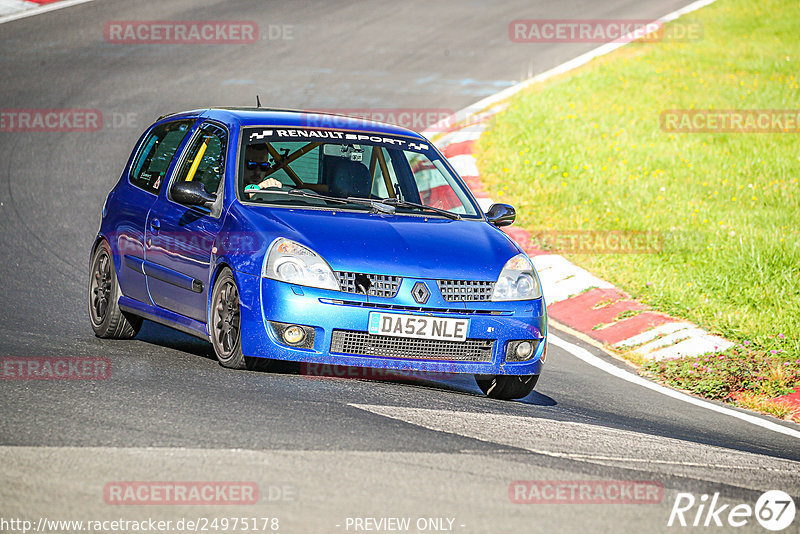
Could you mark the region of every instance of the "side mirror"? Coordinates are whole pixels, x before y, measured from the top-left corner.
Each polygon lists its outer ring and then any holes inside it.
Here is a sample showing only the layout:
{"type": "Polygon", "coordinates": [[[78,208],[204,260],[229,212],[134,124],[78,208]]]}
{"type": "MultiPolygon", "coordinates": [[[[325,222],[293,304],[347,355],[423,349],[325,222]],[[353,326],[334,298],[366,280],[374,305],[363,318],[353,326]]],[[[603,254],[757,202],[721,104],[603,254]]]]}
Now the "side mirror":
{"type": "Polygon", "coordinates": [[[486,214],[488,221],[492,224],[498,227],[510,226],[515,221],[516,215],[515,209],[511,206],[507,204],[492,204],[486,214]]]}
{"type": "Polygon", "coordinates": [[[206,192],[203,183],[192,181],[182,181],[175,184],[170,192],[173,200],[181,204],[192,206],[200,206],[208,208],[216,201],[216,196],[206,192]]]}

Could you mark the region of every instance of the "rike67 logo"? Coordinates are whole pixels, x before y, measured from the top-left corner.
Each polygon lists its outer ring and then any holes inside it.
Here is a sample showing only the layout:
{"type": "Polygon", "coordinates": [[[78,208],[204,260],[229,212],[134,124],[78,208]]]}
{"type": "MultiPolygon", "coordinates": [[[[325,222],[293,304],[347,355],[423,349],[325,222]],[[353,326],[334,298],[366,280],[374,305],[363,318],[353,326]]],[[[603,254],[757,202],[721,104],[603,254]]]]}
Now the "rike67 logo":
{"type": "Polygon", "coordinates": [[[741,527],[747,525],[754,517],[763,528],[772,531],[781,531],[792,525],[796,514],[795,504],[791,496],[781,490],[771,490],[762,494],[755,503],[755,508],[745,503],[732,506],[728,504],[719,504],[719,493],[714,493],[709,500],[709,495],[703,494],[698,500],[692,493],[678,493],[668,520],[667,526],[720,527],[741,527]]]}

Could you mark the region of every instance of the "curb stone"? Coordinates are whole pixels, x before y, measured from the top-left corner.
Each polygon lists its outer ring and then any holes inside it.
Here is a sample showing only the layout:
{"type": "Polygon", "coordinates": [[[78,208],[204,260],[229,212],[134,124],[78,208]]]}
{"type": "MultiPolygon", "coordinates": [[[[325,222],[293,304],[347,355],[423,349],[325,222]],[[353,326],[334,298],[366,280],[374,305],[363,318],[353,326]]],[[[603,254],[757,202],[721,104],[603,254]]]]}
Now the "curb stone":
{"type": "MultiPolygon", "coordinates": [[[[712,334],[690,323],[653,310],[634,300],[622,290],[597,277],[558,254],[549,254],[533,246],[530,233],[520,228],[503,228],[504,232],[520,245],[531,258],[539,273],[548,307],[548,315],[571,328],[588,336],[597,341],[611,345],[619,351],[633,346],[632,352],[645,359],[661,360],[667,358],[690,357],[712,352],[720,352],[732,347],[734,343],[712,334]]],[[[460,129],[453,129],[435,142],[454,168],[465,180],[484,211],[493,203],[482,185],[473,151],[475,143],[486,128],[493,113],[485,113],[479,119],[460,129]]]]}

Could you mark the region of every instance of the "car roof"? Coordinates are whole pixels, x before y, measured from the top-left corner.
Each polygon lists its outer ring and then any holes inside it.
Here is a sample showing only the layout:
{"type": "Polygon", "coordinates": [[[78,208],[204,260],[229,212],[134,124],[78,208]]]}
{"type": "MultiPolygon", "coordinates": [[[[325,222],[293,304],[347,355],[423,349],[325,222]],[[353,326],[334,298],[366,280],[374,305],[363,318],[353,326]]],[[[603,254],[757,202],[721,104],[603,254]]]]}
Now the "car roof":
{"type": "Polygon", "coordinates": [[[190,115],[201,116],[205,118],[214,118],[227,123],[239,122],[242,127],[253,126],[268,126],[272,125],[301,128],[316,128],[340,130],[351,130],[365,132],[404,136],[425,139],[422,135],[412,130],[394,125],[363,118],[334,113],[289,109],[274,108],[232,107],[211,107],[208,108],[170,114],[162,116],[158,120],[190,115]]]}

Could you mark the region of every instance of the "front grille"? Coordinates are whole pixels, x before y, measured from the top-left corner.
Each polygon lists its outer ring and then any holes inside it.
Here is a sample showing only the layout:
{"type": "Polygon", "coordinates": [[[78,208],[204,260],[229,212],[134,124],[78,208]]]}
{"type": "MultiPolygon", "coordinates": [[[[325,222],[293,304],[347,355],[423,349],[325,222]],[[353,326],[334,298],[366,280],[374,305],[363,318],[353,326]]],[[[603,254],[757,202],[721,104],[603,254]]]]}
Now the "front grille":
{"type": "Polygon", "coordinates": [[[468,339],[463,342],[404,338],[388,336],[376,336],[365,332],[355,331],[334,330],[331,346],[331,352],[365,356],[384,357],[421,360],[437,360],[482,362],[491,361],[494,340],[468,339]]]}
{"type": "Polygon", "coordinates": [[[454,280],[436,280],[444,300],[451,302],[476,301],[490,301],[495,282],[487,281],[454,280]]]}
{"type": "Polygon", "coordinates": [[[355,293],[366,294],[370,296],[392,298],[397,294],[402,278],[397,276],[371,274],[350,272],[335,271],[342,292],[355,293]],[[367,289],[366,293],[363,288],[367,289]]]}
{"type": "Polygon", "coordinates": [[[450,308],[430,308],[392,304],[388,304],[371,302],[349,301],[334,299],[319,299],[322,303],[327,304],[349,306],[376,309],[398,311],[406,311],[424,313],[474,315],[512,315],[513,312],[505,311],[482,309],[450,308]]]}

